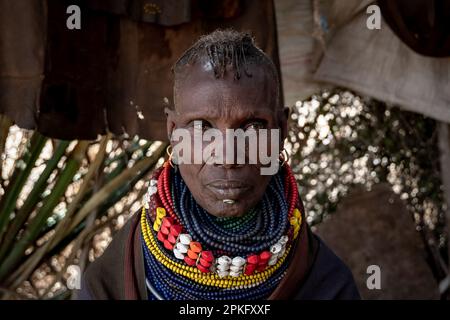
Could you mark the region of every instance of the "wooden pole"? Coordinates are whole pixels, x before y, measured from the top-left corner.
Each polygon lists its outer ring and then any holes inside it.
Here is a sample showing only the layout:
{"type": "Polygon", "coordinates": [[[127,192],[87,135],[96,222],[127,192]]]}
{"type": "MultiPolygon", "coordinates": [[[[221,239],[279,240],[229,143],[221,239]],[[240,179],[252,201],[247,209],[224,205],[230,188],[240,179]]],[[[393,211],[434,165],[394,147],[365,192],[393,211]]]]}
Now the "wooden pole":
{"type": "MultiPolygon", "coordinates": [[[[450,129],[450,125],[446,123],[439,122],[438,127],[440,158],[441,175],[443,187],[444,196],[444,200],[446,204],[446,214],[447,236],[447,241],[449,262],[449,266],[446,270],[450,270],[450,129]]],[[[440,291],[441,295],[448,291],[450,286],[450,271],[446,278],[442,280],[439,286],[440,291]]]]}

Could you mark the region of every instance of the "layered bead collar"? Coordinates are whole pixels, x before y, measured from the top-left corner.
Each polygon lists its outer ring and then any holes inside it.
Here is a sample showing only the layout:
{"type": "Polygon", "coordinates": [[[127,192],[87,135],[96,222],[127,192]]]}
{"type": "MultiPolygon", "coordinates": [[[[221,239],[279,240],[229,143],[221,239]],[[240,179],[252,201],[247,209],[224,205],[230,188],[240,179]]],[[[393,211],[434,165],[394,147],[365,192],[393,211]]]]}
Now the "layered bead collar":
{"type": "Polygon", "coordinates": [[[273,177],[263,198],[258,206],[242,218],[217,218],[210,215],[196,203],[180,175],[166,163],[163,168],[155,172],[151,180],[144,202],[141,218],[141,227],[146,268],[147,285],[153,298],[164,299],[259,299],[269,296],[284,275],[293,241],[297,238],[302,221],[299,205],[298,193],[295,179],[288,165],[283,166],[279,173],[273,177]]]}

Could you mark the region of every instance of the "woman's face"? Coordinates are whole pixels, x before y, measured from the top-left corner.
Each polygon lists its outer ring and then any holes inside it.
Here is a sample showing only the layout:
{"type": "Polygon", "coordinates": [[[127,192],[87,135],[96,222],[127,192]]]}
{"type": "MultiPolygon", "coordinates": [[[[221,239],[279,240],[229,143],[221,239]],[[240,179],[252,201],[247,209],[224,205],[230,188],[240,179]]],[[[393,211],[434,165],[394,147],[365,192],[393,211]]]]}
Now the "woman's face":
{"type": "MultiPolygon", "coordinates": [[[[216,79],[213,72],[207,65],[197,64],[186,67],[182,79],[178,80],[174,98],[175,110],[166,109],[168,135],[172,136],[173,130],[180,128],[187,129],[193,134],[200,122],[203,131],[212,128],[220,130],[225,140],[225,129],[281,129],[278,143],[281,147],[286,135],[287,119],[287,109],[282,110],[275,96],[276,84],[265,67],[252,66],[250,70],[252,77],[243,76],[238,80],[234,80],[234,72],[227,72],[223,78],[216,79]],[[194,129],[194,122],[198,125],[194,129]]],[[[221,162],[207,165],[204,161],[200,164],[182,164],[178,166],[182,177],[198,204],[212,215],[220,217],[240,216],[244,214],[257,204],[262,197],[272,176],[268,175],[261,175],[261,164],[248,164],[240,165],[221,162]],[[233,203],[224,203],[224,199],[232,199],[233,203]]],[[[223,152],[224,158],[229,151],[224,146],[223,152]]],[[[204,142],[200,148],[204,148],[211,142],[204,142]]]]}

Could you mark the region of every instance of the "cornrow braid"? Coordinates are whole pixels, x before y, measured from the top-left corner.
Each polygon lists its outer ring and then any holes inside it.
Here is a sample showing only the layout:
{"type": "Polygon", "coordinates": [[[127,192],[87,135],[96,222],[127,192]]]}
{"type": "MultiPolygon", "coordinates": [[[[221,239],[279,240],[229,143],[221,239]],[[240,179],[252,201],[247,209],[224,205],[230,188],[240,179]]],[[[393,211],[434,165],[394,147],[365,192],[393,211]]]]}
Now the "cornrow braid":
{"type": "Polygon", "coordinates": [[[172,69],[176,77],[186,65],[192,64],[202,59],[206,59],[212,66],[216,78],[223,78],[229,66],[234,72],[234,78],[239,79],[243,72],[248,78],[252,76],[249,70],[249,64],[261,64],[269,68],[278,82],[277,69],[269,57],[260,49],[255,44],[251,35],[233,30],[228,29],[226,30],[217,30],[207,35],[203,36],[179,58],[172,69]]]}

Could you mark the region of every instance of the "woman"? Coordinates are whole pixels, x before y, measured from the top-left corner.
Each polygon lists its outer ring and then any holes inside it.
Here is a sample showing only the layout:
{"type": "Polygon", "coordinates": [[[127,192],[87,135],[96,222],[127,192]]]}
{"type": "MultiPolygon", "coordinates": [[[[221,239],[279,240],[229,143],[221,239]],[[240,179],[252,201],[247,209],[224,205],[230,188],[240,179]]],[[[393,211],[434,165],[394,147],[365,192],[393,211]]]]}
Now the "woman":
{"type": "Polygon", "coordinates": [[[280,105],[280,84],[276,68],[270,59],[254,45],[252,38],[245,34],[229,30],[214,32],[198,40],[174,65],[174,109],[166,108],[168,134],[173,151],[164,166],[153,174],[143,207],[118,234],[102,256],[89,266],[84,276],[81,298],[92,299],[358,299],[359,295],[350,271],[310,230],[305,221],[304,208],[299,196],[295,179],[279,147],[287,136],[288,109],[280,105]],[[204,140],[196,147],[193,139],[174,139],[181,131],[194,135],[212,131],[223,133],[231,129],[256,134],[258,150],[255,155],[261,155],[262,146],[277,147],[277,170],[271,175],[261,174],[268,164],[258,159],[250,161],[249,143],[244,148],[244,162],[237,160],[238,149],[233,145],[218,144],[207,152],[207,144],[204,140]],[[264,130],[277,133],[261,143],[264,130]],[[192,163],[192,155],[200,150],[201,157],[192,163]],[[226,160],[218,155],[221,151],[225,152],[226,160]]]}

